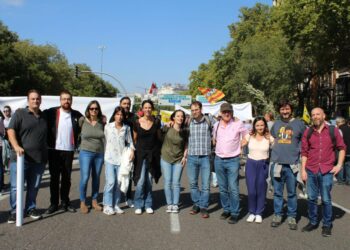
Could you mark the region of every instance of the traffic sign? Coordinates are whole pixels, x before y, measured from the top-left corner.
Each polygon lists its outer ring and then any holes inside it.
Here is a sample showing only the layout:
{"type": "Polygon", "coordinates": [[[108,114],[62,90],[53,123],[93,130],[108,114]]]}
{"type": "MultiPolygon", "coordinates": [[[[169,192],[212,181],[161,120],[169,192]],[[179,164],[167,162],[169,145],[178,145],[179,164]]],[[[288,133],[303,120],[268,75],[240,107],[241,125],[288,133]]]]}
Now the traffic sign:
{"type": "Polygon", "coordinates": [[[192,99],[190,95],[186,95],[168,94],[162,94],[158,95],[158,105],[165,106],[173,106],[177,104],[177,105],[184,106],[190,106],[192,101],[192,99]]]}

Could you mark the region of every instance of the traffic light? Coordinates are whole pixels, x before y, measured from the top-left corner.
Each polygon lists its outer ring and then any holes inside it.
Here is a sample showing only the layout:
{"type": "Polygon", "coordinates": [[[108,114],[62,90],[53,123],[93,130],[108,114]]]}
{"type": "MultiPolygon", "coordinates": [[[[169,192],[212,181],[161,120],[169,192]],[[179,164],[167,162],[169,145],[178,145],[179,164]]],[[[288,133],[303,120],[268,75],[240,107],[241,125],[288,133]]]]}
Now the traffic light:
{"type": "Polygon", "coordinates": [[[79,78],[79,68],[76,64],[75,69],[75,77],[78,78],[79,78]]]}

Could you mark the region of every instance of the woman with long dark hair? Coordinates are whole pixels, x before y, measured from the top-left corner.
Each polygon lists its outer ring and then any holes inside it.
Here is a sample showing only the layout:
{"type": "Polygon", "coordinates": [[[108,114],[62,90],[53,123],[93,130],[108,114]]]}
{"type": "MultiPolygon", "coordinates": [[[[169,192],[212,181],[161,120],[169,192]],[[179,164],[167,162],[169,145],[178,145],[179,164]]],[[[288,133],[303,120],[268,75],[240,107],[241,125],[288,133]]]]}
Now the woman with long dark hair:
{"type": "Polygon", "coordinates": [[[103,200],[104,208],[103,212],[108,215],[112,215],[116,213],[123,214],[124,212],[118,205],[120,198],[120,191],[118,183],[118,174],[121,163],[121,160],[123,152],[126,147],[131,147],[130,161],[132,161],[134,157],[134,148],[131,133],[130,127],[124,123],[125,115],[124,109],[119,106],[115,108],[110,121],[111,122],[106,125],[104,130],[106,142],[106,148],[104,157],[105,165],[105,178],[106,178],[104,190],[103,200]]]}
{"type": "Polygon", "coordinates": [[[186,163],[187,157],[187,148],[188,134],[186,129],[185,131],[185,115],[184,111],[180,110],[176,110],[171,115],[170,119],[173,123],[172,127],[164,126],[163,131],[165,134],[163,144],[161,150],[161,164],[162,172],[164,179],[164,189],[167,205],[166,212],[171,213],[178,213],[179,209],[178,205],[179,201],[180,193],[180,181],[183,169],[186,163]]]}
{"type": "Polygon", "coordinates": [[[153,205],[152,196],[152,177],[155,181],[157,183],[161,175],[160,166],[160,151],[161,139],[160,120],[151,115],[154,108],[154,103],[150,100],[143,101],[141,106],[143,115],[135,124],[134,128],[134,141],[136,144],[136,163],[134,169],[134,176],[133,176],[136,187],[134,197],[135,214],[141,215],[144,207],[147,214],[153,214],[152,203],[153,205]]]}
{"type": "Polygon", "coordinates": [[[80,167],[80,190],[81,212],[85,214],[89,212],[89,210],[86,204],[86,192],[90,174],[92,178],[92,207],[97,211],[102,211],[102,207],[99,205],[97,200],[99,191],[100,176],[104,159],[104,144],[105,140],[103,118],[100,105],[95,99],[88,104],[85,113],[85,117],[83,117],[79,120],[79,124],[81,127],[81,139],[79,159],[80,167]]]}
{"type": "Polygon", "coordinates": [[[256,117],[253,122],[252,132],[246,135],[242,142],[242,146],[248,145],[248,151],[249,149],[248,158],[246,164],[246,181],[248,192],[248,205],[249,215],[246,222],[251,222],[262,223],[262,217],[265,207],[265,201],[267,188],[267,184],[266,180],[268,176],[269,162],[269,153],[270,145],[273,143],[274,139],[269,132],[266,120],[262,117],[256,117]]]}

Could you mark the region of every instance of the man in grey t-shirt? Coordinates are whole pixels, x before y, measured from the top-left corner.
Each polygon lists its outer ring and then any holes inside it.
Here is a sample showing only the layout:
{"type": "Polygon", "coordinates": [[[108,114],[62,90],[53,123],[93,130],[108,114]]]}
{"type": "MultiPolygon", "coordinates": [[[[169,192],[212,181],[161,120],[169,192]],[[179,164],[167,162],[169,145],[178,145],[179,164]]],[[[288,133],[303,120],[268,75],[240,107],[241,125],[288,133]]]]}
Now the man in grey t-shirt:
{"type": "Polygon", "coordinates": [[[11,211],[8,223],[16,223],[16,195],[17,189],[16,185],[17,179],[17,170],[16,155],[24,155],[24,179],[27,183],[27,190],[25,208],[27,215],[34,219],[39,219],[42,217],[36,208],[36,198],[47,159],[47,123],[40,110],[41,96],[37,90],[29,90],[27,95],[28,103],[28,107],[24,109],[18,109],[11,120],[8,129],[8,137],[13,149],[11,155],[10,174],[11,182],[10,201],[11,211]]]}
{"type": "Polygon", "coordinates": [[[299,170],[300,152],[302,135],[305,129],[304,123],[300,120],[293,118],[292,114],[293,108],[289,101],[285,100],[282,100],[279,105],[279,110],[281,119],[276,121],[275,122],[271,129],[271,134],[275,139],[275,140],[271,153],[271,163],[273,167],[271,172],[274,189],[274,214],[271,226],[273,227],[277,227],[281,224],[283,213],[283,197],[284,183],[286,185],[288,196],[287,206],[288,208],[287,217],[288,225],[291,230],[296,230],[297,226],[296,222],[297,204],[296,186],[297,184],[297,174],[299,170]]]}

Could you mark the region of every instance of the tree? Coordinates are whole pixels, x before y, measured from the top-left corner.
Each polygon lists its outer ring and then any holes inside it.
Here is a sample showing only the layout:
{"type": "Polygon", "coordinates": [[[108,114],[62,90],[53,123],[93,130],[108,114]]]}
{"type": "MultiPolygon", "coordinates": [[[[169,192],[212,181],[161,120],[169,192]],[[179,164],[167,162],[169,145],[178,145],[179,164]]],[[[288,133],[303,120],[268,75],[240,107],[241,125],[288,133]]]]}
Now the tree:
{"type": "MultiPolygon", "coordinates": [[[[43,95],[57,95],[63,89],[69,89],[74,95],[91,96],[99,96],[104,97],[115,96],[118,90],[109,83],[105,81],[95,74],[87,74],[78,79],[74,78],[74,66],[69,65],[68,61],[64,55],[53,45],[48,44],[44,45],[35,45],[29,40],[19,40],[17,34],[10,31],[0,21],[0,89],[1,95],[10,96],[16,96],[25,95],[28,90],[34,88],[39,90],[43,95]]],[[[92,71],[87,65],[80,65],[86,70],[92,71]]]]}

